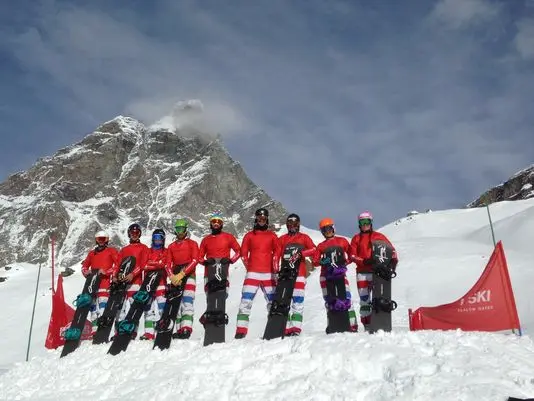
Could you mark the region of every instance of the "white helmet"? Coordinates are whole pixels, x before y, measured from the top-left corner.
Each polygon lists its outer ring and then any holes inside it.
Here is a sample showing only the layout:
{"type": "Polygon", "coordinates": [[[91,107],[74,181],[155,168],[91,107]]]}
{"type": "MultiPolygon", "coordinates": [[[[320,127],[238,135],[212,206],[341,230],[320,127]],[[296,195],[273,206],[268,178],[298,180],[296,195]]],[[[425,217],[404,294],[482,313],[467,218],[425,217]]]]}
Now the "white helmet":
{"type": "Polygon", "coordinates": [[[108,234],[106,231],[99,231],[95,234],[95,238],[101,238],[103,237],[109,239],[109,235],[108,234]]]}

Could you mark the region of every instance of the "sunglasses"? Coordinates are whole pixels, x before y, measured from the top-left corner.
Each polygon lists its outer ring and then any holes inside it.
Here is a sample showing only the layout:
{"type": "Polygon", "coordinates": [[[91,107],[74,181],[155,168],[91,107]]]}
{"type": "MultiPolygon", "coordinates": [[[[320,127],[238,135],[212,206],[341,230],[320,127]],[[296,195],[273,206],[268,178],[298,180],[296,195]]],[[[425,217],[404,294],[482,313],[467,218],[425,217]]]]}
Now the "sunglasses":
{"type": "Polygon", "coordinates": [[[334,230],[334,226],[332,225],[327,225],[329,226],[325,226],[321,228],[321,232],[325,233],[326,232],[333,232],[334,230]]]}
{"type": "Polygon", "coordinates": [[[372,220],[370,219],[363,219],[359,220],[359,222],[360,227],[361,226],[366,225],[370,225],[372,224],[372,220]]]}
{"type": "Polygon", "coordinates": [[[223,221],[219,219],[213,219],[209,222],[212,224],[216,224],[221,225],[223,224],[223,221]]]}
{"type": "Polygon", "coordinates": [[[181,233],[185,233],[187,231],[187,227],[179,226],[181,227],[175,227],[175,231],[177,234],[181,233]]]}
{"type": "Polygon", "coordinates": [[[105,237],[96,237],[96,241],[99,242],[105,242],[109,239],[105,237]]]}

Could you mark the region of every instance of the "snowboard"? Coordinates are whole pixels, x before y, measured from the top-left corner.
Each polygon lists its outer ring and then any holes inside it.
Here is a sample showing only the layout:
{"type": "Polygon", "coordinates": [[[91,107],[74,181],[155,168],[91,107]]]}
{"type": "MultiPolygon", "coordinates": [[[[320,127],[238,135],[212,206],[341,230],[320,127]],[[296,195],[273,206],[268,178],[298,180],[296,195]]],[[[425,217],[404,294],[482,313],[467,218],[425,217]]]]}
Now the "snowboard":
{"type": "Polygon", "coordinates": [[[264,332],[263,339],[268,340],[284,336],[295,284],[297,278],[302,257],[301,253],[304,246],[300,244],[288,244],[285,248],[283,254],[280,269],[278,276],[277,284],[270,308],[266,325],[264,332]]]}
{"type": "Polygon", "coordinates": [[[203,325],[205,330],[204,341],[203,345],[206,346],[215,343],[221,343],[225,342],[225,327],[228,322],[228,317],[226,313],[227,281],[230,260],[227,258],[211,258],[205,261],[205,275],[207,279],[206,289],[207,293],[207,307],[205,312],[199,320],[203,325]]]}
{"type": "Polygon", "coordinates": [[[81,335],[91,307],[93,302],[96,297],[100,282],[101,276],[97,270],[93,269],[86,278],[82,292],[77,298],[75,302],[76,308],[70,327],[66,330],[64,335],[66,340],[60,356],[61,358],[69,354],[77,349],[80,343],[81,335]]]}
{"type": "Polygon", "coordinates": [[[374,261],[373,268],[373,282],[371,292],[372,311],[370,324],[365,328],[370,334],[380,330],[388,332],[392,330],[392,321],[391,312],[396,309],[397,305],[391,298],[391,281],[397,274],[391,266],[394,251],[393,247],[384,241],[372,241],[372,256],[374,261]]]}
{"type": "Polygon", "coordinates": [[[136,292],[133,296],[133,302],[124,320],[120,321],[118,325],[118,330],[108,351],[109,354],[116,355],[126,350],[132,338],[132,334],[137,326],[142,315],[146,308],[150,303],[159,284],[163,270],[156,270],[147,272],[139,291],[136,292]]]}
{"type": "Polygon", "coordinates": [[[327,310],[327,324],[326,333],[329,334],[333,333],[346,332],[350,331],[349,310],[351,306],[351,300],[347,298],[345,282],[347,268],[343,249],[338,246],[330,246],[322,253],[322,261],[326,260],[328,263],[321,264],[326,268],[325,276],[326,280],[326,291],[327,295],[325,303],[327,310]]]}
{"type": "MultiPolygon", "coordinates": [[[[156,324],[156,337],[155,337],[153,349],[158,348],[162,350],[169,348],[172,340],[172,336],[176,322],[180,307],[183,295],[185,283],[189,277],[185,275],[180,286],[174,286],[171,284],[167,284],[166,295],[166,302],[161,317],[156,324]]],[[[186,264],[173,267],[173,273],[176,274],[188,265],[186,264]]]]}
{"type": "MultiPolygon", "coordinates": [[[[99,344],[108,342],[111,330],[117,316],[122,307],[126,294],[126,288],[128,284],[125,282],[117,281],[119,282],[112,282],[110,286],[108,302],[104,311],[97,321],[98,327],[93,339],[93,344],[99,344]]],[[[136,259],[134,256],[128,256],[123,259],[120,264],[118,276],[119,280],[123,278],[134,270],[136,259]]]]}

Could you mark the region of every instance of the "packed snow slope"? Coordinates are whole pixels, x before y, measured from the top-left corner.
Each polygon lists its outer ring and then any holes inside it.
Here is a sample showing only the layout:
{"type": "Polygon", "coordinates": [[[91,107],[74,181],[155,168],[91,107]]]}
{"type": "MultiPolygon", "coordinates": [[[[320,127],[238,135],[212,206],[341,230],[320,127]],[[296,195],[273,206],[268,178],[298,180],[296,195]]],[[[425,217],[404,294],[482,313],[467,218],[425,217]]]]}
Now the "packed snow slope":
{"type": "MultiPolygon", "coordinates": [[[[38,294],[37,310],[29,362],[24,362],[37,270],[32,265],[18,265],[3,274],[10,277],[0,285],[0,299],[5,327],[1,341],[0,365],[6,372],[0,376],[0,399],[78,400],[183,399],[205,400],[292,399],[315,400],[343,399],[372,401],[379,400],[505,400],[507,396],[534,397],[534,344],[530,337],[534,329],[534,303],[531,290],[534,280],[532,236],[534,229],[534,199],[490,205],[496,239],[503,242],[524,335],[520,337],[507,333],[408,332],[407,309],[455,301],[472,286],[484,268],[493,249],[486,208],[439,211],[404,218],[380,229],[391,238],[398,250],[400,259],[393,292],[399,307],[394,313],[394,332],[371,335],[365,333],[325,335],[326,316],[322,301],[317,272],[311,274],[307,283],[303,334],[298,338],[267,341],[260,340],[266,320],[265,299],[258,293],[252,312],[249,335],[245,340],[233,340],[244,269],[239,263],[232,267],[228,310],[227,343],[202,347],[203,330],[197,319],[206,306],[201,287],[197,288],[196,315],[193,336],[189,341],[174,340],[170,350],[154,352],[150,343],[134,341],[127,352],[114,357],[107,355],[108,345],[94,346],[85,343],[74,353],[60,360],[60,350],[48,351],[43,346],[50,313],[50,269],[43,268],[38,294]]],[[[64,280],[66,300],[72,300],[81,289],[83,277],[78,273],[64,280]]],[[[305,230],[318,243],[322,238],[317,231],[305,230]]],[[[350,275],[351,289],[355,292],[355,276],[353,270],[350,275]]],[[[198,280],[202,280],[203,270],[198,267],[198,280]]]]}

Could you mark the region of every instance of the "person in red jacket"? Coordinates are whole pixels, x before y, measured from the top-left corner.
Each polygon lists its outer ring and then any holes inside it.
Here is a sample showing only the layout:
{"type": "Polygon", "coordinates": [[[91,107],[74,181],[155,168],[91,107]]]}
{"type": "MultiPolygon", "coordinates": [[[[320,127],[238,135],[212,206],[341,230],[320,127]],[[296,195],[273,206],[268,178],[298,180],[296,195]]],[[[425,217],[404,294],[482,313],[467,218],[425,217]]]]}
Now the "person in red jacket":
{"type": "Polygon", "coordinates": [[[315,245],[310,237],[306,234],[300,232],[300,217],[293,213],[287,216],[286,222],[287,234],[282,235],[278,240],[279,252],[279,256],[282,254],[287,246],[296,244],[302,246],[300,265],[294,288],[292,299],[290,312],[287,323],[285,333],[286,336],[298,336],[301,332],[303,318],[304,300],[307,269],[306,271],[305,257],[314,255],[316,251],[315,245]]]}
{"type": "Polygon", "coordinates": [[[156,271],[160,269],[161,273],[158,285],[150,303],[144,313],[144,327],[145,331],[139,340],[153,340],[155,337],[155,323],[161,318],[166,301],[165,293],[166,293],[168,258],[168,253],[165,247],[165,233],[163,229],[155,229],[152,234],[151,246],[149,250],[146,265],[142,268],[145,274],[150,271],[156,271]]]}
{"type": "MultiPolygon", "coordinates": [[[[323,218],[319,224],[319,228],[325,239],[324,241],[318,244],[316,253],[315,253],[313,262],[314,266],[321,266],[320,275],[320,284],[326,308],[328,301],[326,283],[327,265],[324,263],[320,263],[326,259],[326,255],[324,253],[329,247],[336,246],[340,247],[344,251],[345,267],[351,263],[350,252],[350,244],[344,237],[336,236],[334,221],[329,218],[323,218]]],[[[348,309],[350,326],[352,332],[357,332],[358,328],[349,284],[346,274],[344,280],[345,281],[346,297],[351,303],[349,310],[348,309]]]]}
{"type": "MultiPolygon", "coordinates": [[[[133,271],[122,279],[127,282],[128,283],[126,298],[118,318],[119,321],[124,320],[129,310],[130,306],[133,302],[133,296],[140,288],[142,281],[142,268],[146,265],[148,258],[149,248],[144,244],[140,240],[142,232],[139,224],[135,223],[129,226],[127,232],[129,239],[129,244],[122,248],[119,253],[118,258],[119,264],[117,265],[113,274],[113,280],[117,281],[122,280],[118,277],[120,261],[129,256],[135,257],[136,263],[133,271]]],[[[131,335],[135,338],[137,328],[131,335]]]]}
{"type": "MultiPolygon", "coordinates": [[[[199,249],[199,263],[204,265],[208,259],[215,258],[225,258],[229,259],[231,264],[235,263],[239,259],[240,253],[240,247],[235,237],[231,234],[223,231],[223,220],[220,212],[214,212],[210,218],[210,227],[211,233],[202,239],[199,249]],[[230,258],[230,250],[234,250],[234,255],[230,258]]],[[[204,289],[206,293],[207,276],[205,273],[204,278],[204,289]]],[[[229,282],[227,282],[227,292],[228,290],[229,282]]]]}
{"type": "MultiPolygon", "coordinates": [[[[353,236],[351,243],[351,259],[356,263],[357,281],[357,285],[360,301],[360,318],[365,327],[370,324],[372,309],[372,296],[371,292],[373,277],[372,268],[373,264],[372,253],[372,241],[381,240],[386,242],[393,246],[387,237],[382,233],[373,230],[373,216],[369,211],[364,211],[358,217],[358,223],[360,232],[353,236]]],[[[391,266],[395,268],[398,261],[395,251],[391,266]]]]}
{"type": "Polygon", "coordinates": [[[194,303],[196,287],[196,267],[198,263],[199,253],[199,246],[197,242],[189,238],[188,225],[188,221],[182,218],[176,221],[175,226],[176,240],[169,245],[168,250],[169,257],[168,260],[167,272],[173,285],[179,285],[185,280],[184,290],[176,322],[177,331],[173,334],[173,338],[186,339],[190,337],[192,332],[194,309],[194,303]]]}
{"type": "Polygon", "coordinates": [[[90,318],[92,326],[92,335],[96,332],[98,326],[97,321],[98,317],[102,315],[106,307],[109,296],[110,279],[117,264],[118,253],[117,249],[109,246],[109,235],[104,231],[100,231],[95,234],[96,247],[89,252],[82,264],[82,273],[84,277],[87,277],[91,271],[98,270],[101,277],[99,286],[96,298],[91,306],[90,313],[90,318]]]}
{"type": "Polygon", "coordinates": [[[242,290],[242,295],[237,317],[237,325],[235,338],[240,339],[245,337],[248,331],[249,318],[254,298],[260,287],[267,302],[267,310],[269,310],[274,292],[276,288],[276,279],[277,267],[276,263],[279,252],[278,247],[278,237],[272,231],[268,230],[268,210],[264,208],[260,208],[255,213],[255,218],[253,230],[246,233],[243,239],[241,247],[241,257],[247,272],[244,279],[242,290]]]}

